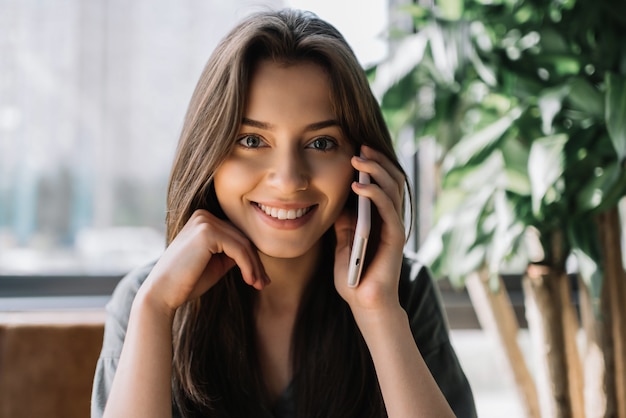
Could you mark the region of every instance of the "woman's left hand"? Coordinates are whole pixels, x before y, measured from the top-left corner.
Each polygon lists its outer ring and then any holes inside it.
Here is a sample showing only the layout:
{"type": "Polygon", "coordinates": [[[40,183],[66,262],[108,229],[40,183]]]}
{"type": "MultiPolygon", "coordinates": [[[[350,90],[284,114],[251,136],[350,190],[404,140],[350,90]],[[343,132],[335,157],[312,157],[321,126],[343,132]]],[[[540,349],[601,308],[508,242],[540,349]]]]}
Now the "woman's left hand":
{"type": "Polygon", "coordinates": [[[340,295],[350,306],[354,314],[364,313],[399,307],[398,286],[405,240],[405,230],[403,221],[404,209],[403,205],[405,178],[402,172],[396,167],[382,154],[366,146],[362,146],[362,157],[352,157],[352,164],[355,169],[369,174],[372,182],[368,184],[353,183],[352,188],[357,195],[367,197],[377,209],[382,222],[379,242],[369,242],[367,246],[375,246],[376,252],[367,261],[358,286],[354,288],[348,287],[347,282],[348,267],[356,220],[355,215],[345,210],[335,223],[337,241],[334,270],[335,286],[340,295]]]}

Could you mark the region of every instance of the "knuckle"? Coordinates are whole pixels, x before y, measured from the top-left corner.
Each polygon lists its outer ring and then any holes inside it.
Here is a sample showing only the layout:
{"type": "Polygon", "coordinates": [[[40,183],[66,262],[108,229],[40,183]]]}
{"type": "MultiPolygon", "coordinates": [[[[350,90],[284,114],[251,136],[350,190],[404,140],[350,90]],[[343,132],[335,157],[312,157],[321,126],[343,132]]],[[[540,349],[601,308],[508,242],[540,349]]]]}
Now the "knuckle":
{"type": "Polygon", "coordinates": [[[210,214],[206,209],[196,209],[192,214],[191,218],[199,218],[204,217],[210,214]]]}
{"type": "Polygon", "coordinates": [[[199,222],[194,225],[196,233],[200,235],[213,235],[215,231],[215,230],[214,226],[210,223],[206,222],[199,222]]]}

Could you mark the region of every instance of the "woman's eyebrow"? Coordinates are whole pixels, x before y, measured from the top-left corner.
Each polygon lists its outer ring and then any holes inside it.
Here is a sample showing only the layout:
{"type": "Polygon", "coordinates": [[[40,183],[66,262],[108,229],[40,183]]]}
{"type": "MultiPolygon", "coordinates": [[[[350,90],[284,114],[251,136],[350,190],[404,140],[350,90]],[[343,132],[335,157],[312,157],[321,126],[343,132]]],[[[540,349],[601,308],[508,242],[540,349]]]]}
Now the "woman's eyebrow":
{"type": "Polygon", "coordinates": [[[264,122],[258,121],[244,117],[242,119],[242,125],[244,125],[262,129],[266,130],[270,130],[272,129],[272,125],[268,123],[264,122]]]}
{"type": "Polygon", "coordinates": [[[339,126],[339,125],[338,121],[334,120],[324,120],[326,121],[317,122],[306,126],[306,131],[315,131],[323,129],[329,127],[339,126]]]}
{"type": "MultiPolygon", "coordinates": [[[[323,129],[328,127],[339,126],[338,121],[333,119],[317,122],[310,124],[305,127],[305,131],[315,131],[323,129]]],[[[244,125],[266,130],[273,130],[273,125],[266,122],[259,121],[244,117],[242,120],[242,125],[244,125]]]]}

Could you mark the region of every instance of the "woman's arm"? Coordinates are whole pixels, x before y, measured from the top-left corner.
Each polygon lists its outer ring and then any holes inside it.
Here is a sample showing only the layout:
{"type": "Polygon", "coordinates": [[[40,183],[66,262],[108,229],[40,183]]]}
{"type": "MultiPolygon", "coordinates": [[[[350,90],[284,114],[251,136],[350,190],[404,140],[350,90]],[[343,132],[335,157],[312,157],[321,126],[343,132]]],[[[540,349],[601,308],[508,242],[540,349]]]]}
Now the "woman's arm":
{"type": "Polygon", "coordinates": [[[124,343],[104,414],[105,418],[130,417],[137,418],[171,417],[172,323],[176,311],[184,302],[198,297],[208,290],[236,263],[241,270],[244,281],[260,290],[269,282],[253,245],[234,227],[203,210],[197,210],[163,254],[139,290],[132,306],[124,343]]]}
{"type": "Polygon", "coordinates": [[[149,292],[142,288],[137,295],[132,307],[128,325],[126,337],[105,411],[104,417],[119,417],[123,416],[164,418],[171,417],[172,328],[173,316],[163,311],[150,301],[149,292]]]}
{"type": "Polygon", "coordinates": [[[404,176],[386,157],[370,148],[364,146],[361,151],[364,158],[354,157],[352,163],[357,170],[368,173],[373,181],[370,185],[353,184],[353,189],[358,195],[368,197],[378,210],[382,221],[379,241],[372,243],[376,251],[369,263],[359,286],[355,288],[348,288],[346,282],[350,242],[354,232],[354,222],[347,216],[342,216],[335,224],[337,239],[335,270],[335,287],[350,306],[357,324],[369,349],[373,360],[387,412],[390,418],[437,417],[455,416],[426,365],[413,338],[407,314],[399,303],[398,290],[404,243],[403,205],[404,193],[404,176]]]}
{"type": "Polygon", "coordinates": [[[385,404],[389,417],[443,417],[447,416],[454,417],[453,413],[425,363],[416,345],[411,332],[406,312],[399,306],[395,309],[387,309],[382,311],[360,312],[353,311],[358,325],[369,348],[374,364],[385,404]]]}
{"type": "Polygon", "coordinates": [[[441,296],[429,271],[415,258],[415,254],[408,254],[405,250],[399,286],[400,303],[407,313],[414,340],[425,362],[443,394],[453,411],[458,418],[476,418],[477,414],[471,387],[463,370],[450,341],[449,331],[441,296]]]}

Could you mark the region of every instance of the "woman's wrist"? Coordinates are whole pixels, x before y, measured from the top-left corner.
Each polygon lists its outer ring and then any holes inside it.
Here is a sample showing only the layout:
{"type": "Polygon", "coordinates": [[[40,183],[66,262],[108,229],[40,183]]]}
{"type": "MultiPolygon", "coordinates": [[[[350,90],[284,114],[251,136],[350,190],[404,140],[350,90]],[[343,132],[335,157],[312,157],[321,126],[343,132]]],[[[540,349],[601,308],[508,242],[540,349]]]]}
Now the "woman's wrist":
{"type": "Polygon", "coordinates": [[[173,322],[176,309],[171,308],[159,298],[157,293],[147,281],[138,291],[132,305],[131,313],[139,313],[143,316],[149,316],[160,322],[161,321],[165,321],[171,325],[173,322]]]}
{"type": "Polygon", "coordinates": [[[378,309],[352,309],[353,315],[360,330],[366,341],[371,338],[376,339],[396,330],[408,326],[408,317],[406,311],[401,307],[399,303],[395,303],[378,309]]]}

